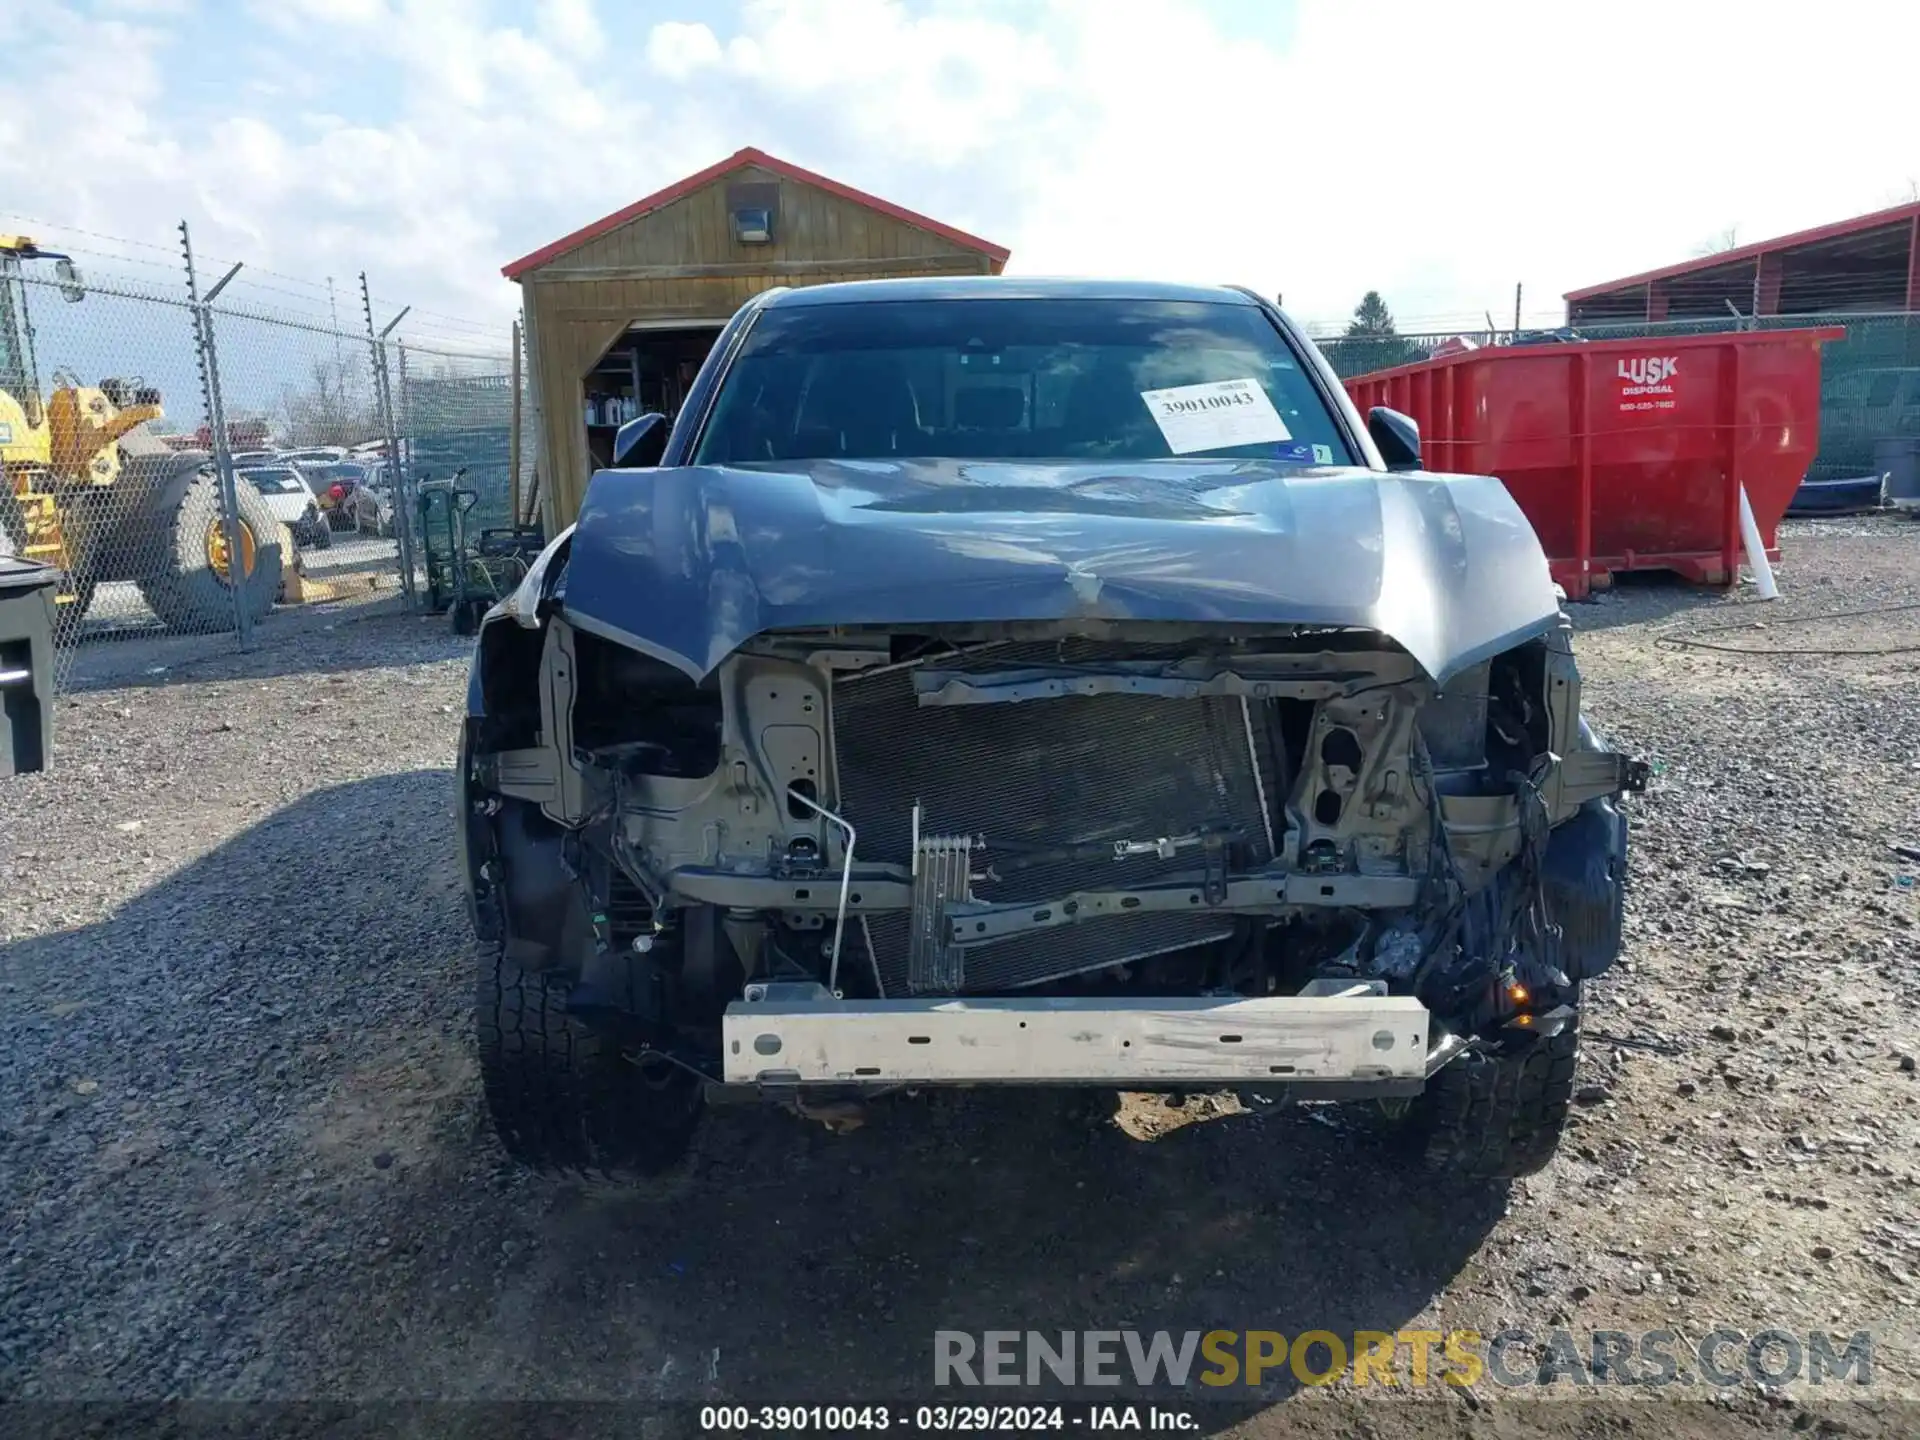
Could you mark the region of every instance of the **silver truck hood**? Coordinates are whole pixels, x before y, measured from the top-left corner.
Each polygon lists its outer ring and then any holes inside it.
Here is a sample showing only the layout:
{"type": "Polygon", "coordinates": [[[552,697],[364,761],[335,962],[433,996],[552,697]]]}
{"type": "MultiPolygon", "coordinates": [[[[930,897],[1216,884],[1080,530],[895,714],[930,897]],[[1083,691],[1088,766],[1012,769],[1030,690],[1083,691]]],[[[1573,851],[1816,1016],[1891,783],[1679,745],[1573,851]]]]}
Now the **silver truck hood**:
{"type": "Polygon", "coordinates": [[[1549,626],[1559,607],[1543,552],[1528,522],[1497,479],[1226,460],[1037,463],[906,459],[601,471],[593,477],[572,535],[561,600],[571,622],[703,677],[757,633],[806,627],[1100,619],[1253,625],[1303,624],[1369,627],[1399,643],[1437,682],[1549,626]]]}

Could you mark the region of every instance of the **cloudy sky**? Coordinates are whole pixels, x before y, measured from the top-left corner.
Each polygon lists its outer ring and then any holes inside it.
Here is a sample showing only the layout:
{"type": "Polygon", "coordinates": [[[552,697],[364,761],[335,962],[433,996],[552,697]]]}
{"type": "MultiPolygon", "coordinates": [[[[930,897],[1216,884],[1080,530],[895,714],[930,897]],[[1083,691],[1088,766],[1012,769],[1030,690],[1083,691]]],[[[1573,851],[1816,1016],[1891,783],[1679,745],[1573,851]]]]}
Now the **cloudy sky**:
{"type": "Polygon", "coordinates": [[[366,269],[377,294],[416,304],[423,327],[503,326],[517,302],[502,263],[744,145],[754,145],[1011,246],[1014,271],[1136,274],[1253,284],[1312,321],[1344,316],[1366,288],[1381,289],[1405,326],[1511,314],[1515,281],[1525,282],[1530,315],[1554,315],[1564,289],[1686,257],[1732,226],[1744,241],[1897,203],[1920,192],[1920,126],[1912,118],[1911,57],[1920,52],[1920,7],[1837,0],[1791,11],[1708,0],[1588,4],[1565,0],[358,0],[0,0],[8,34],[0,62],[0,229],[38,222],[52,238],[164,279],[181,216],[206,254],[241,259],[290,306],[366,269]]]}

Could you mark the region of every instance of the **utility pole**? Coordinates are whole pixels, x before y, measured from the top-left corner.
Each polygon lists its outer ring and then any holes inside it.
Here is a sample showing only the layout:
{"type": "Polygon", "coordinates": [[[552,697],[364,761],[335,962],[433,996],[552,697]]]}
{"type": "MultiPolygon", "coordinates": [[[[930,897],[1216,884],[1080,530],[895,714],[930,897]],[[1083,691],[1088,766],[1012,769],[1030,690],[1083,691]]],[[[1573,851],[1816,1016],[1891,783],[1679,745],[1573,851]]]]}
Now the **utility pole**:
{"type": "Polygon", "coordinates": [[[513,525],[520,526],[521,520],[522,399],[522,332],[520,320],[513,321],[511,336],[511,380],[512,390],[509,441],[509,487],[513,525]]]}
{"type": "Polygon", "coordinates": [[[266,536],[250,537],[239,515],[237,484],[226,423],[214,331],[212,303],[242,267],[237,261],[204,295],[200,291],[188,224],[182,219],[178,227],[185,266],[190,307],[194,323],[197,357],[227,550],[227,583],[233,599],[237,639],[242,652],[251,649],[252,627],[249,590],[253,580],[253,551],[247,547],[249,537],[261,548],[277,542],[266,536]]]}
{"type": "Polygon", "coordinates": [[[331,326],[333,333],[336,364],[341,366],[344,379],[344,356],[341,348],[342,340],[338,315],[334,278],[328,275],[327,280],[331,326]]]}
{"type": "Polygon", "coordinates": [[[364,320],[370,348],[374,392],[386,440],[391,491],[393,496],[399,574],[406,607],[412,609],[417,604],[414,539],[412,532],[410,468],[405,462],[398,432],[385,351],[388,338],[412,308],[406,306],[382,329],[375,329],[369,289],[365,271],[359,277],[364,320]]]}
{"type": "Polygon", "coordinates": [[[1516,338],[1521,328],[1522,318],[1522,282],[1516,282],[1514,314],[1514,331],[1516,338]]]}

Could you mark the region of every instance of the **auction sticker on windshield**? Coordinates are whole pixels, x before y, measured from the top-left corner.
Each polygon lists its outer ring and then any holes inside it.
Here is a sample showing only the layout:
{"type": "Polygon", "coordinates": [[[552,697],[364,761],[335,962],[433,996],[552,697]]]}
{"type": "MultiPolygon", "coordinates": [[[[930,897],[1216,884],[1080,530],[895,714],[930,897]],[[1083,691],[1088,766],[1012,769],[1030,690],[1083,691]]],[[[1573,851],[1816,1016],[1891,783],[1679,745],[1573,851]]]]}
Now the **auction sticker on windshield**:
{"type": "Polygon", "coordinates": [[[1183,455],[1215,449],[1292,440],[1291,434],[1259,381],[1248,378],[1213,382],[1141,392],[1142,397],[1173,454],[1183,455]]]}

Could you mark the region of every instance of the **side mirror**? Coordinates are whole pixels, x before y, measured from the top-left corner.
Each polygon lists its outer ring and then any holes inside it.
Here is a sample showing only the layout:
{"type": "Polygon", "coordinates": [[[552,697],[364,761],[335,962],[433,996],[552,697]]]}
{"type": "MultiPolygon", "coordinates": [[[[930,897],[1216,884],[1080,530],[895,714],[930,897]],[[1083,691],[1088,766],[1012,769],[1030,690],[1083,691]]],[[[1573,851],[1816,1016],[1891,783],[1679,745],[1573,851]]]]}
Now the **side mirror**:
{"type": "Polygon", "coordinates": [[[1390,471],[1417,470],[1421,467],[1419,424],[1407,415],[1386,407],[1373,407],[1368,414],[1368,432],[1390,471]]]}
{"type": "Polygon", "coordinates": [[[55,270],[56,280],[64,299],[70,303],[80,302],[86,298],[86,291],[83,278],[78,268],[71,259],[63,258],[56,263],[55,270]]]}
{"type": "Polygon", "coordinates": [[[622,424],[616,434],[612,451],[613,465],[622,468],[650,468],[658,465],[663,457],[670,427],[666,416],[651,411],[622,424]]]}

